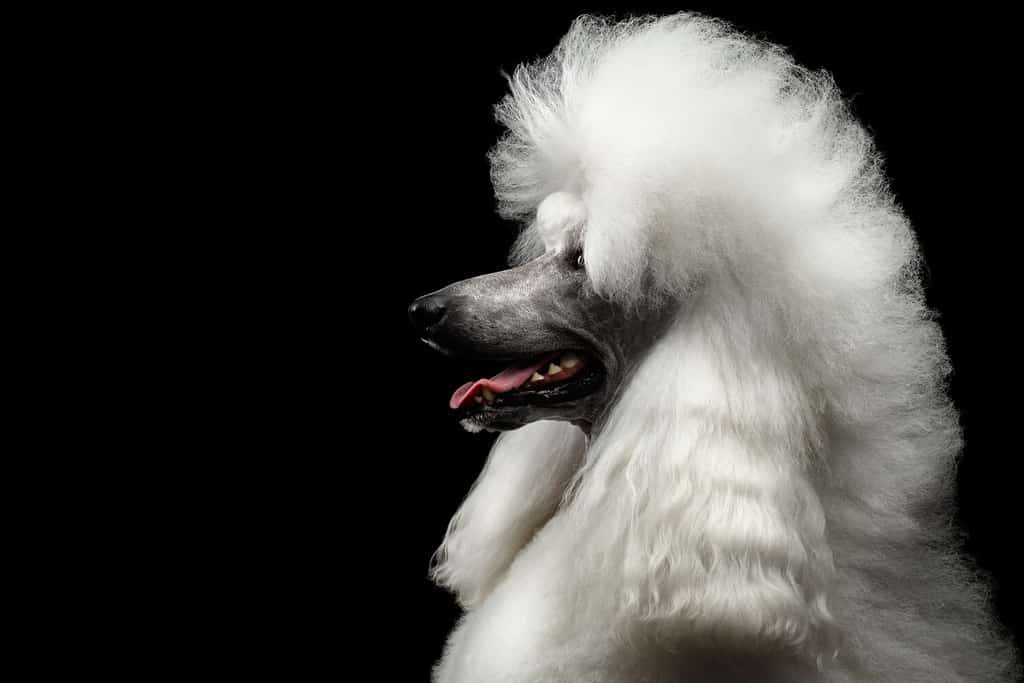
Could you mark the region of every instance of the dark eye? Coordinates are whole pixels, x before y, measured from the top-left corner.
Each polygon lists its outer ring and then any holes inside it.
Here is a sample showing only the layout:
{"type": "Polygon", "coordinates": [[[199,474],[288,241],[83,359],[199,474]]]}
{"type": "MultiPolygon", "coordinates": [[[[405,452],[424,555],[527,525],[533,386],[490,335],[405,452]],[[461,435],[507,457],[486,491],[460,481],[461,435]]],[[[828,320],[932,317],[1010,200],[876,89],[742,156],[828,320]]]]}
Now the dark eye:
{"type": "Polygon", "coordinates": [[[583,269],[585,265],[584,257],[582,248],[578,248],[572,255],[571,263],[572,267],[577,270],[583,269]]]}

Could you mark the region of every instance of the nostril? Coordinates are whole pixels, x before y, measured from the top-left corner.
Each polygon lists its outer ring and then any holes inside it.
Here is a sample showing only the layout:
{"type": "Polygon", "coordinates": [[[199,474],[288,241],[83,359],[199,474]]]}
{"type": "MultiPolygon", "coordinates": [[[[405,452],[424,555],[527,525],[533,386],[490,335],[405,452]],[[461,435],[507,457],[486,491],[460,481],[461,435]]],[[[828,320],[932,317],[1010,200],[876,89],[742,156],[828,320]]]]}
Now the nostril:
{"type": "Polygon", "coordinates": [[[422,332],[431,326],[440,322],[446,312],[446,303],[443,298],[434,296],[427,296],[416,300],[410,306],[408,310],[410,319],[418,331],[422,332]]]}

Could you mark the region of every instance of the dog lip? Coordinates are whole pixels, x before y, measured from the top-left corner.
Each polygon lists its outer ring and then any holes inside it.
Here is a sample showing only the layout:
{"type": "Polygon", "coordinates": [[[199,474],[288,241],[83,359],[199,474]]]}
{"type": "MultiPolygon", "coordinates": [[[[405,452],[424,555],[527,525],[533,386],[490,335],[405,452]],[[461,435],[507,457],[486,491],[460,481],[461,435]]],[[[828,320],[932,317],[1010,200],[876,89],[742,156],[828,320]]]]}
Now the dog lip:
{"type": "Polygon", "coordinates": [[[419,341],[446,357],[473,363],[496,363],[512,364],[527,363],[546,354],[573,352],[581,355],[596,356],[587,340],[567,335],[560,342],[556,341],[549,346],[535,351],[503,348],[479,343],[471,337],[451,330],[431,328],[418,334],[419,341]]]}
{"type": "Polygon", "coordinates": [[[420,341],[428,346],[432,349],[446,356],[454,356],[453,352],[434,341],[426,337],[421,337],[420,341]]]}

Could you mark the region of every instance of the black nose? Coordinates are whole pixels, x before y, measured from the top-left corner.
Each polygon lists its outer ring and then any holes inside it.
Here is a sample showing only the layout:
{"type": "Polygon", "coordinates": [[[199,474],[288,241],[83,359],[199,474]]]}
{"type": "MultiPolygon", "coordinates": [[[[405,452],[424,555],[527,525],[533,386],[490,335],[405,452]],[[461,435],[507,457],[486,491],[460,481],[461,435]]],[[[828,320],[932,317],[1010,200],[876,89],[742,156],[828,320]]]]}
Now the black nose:
{"type": "Polygon", "coordinates": [[[416,300],[409,306],[408,313],[414,327],[421,335],[426,333],[427,329],[441,321],[444,317],[447,310],[446,306],[447,300],[443,297],[435,295],[427,295],[416,300]]]}

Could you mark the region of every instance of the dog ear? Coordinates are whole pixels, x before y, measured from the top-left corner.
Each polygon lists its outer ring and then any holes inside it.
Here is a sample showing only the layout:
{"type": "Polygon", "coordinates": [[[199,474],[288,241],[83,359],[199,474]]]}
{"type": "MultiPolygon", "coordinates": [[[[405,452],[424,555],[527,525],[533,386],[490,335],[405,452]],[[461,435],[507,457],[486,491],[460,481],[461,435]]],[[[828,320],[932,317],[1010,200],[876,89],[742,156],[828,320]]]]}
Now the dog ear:
{"type": "Polygon", "coordinates": [[[585,437],[578,428],[563,422],[541,421],[501,435],[496,441],[485,466],[469,494],[450,522],[443,543],[433,557],[432,575],[436,582],[454,591],[463,607],[470,608],[480,603],[501,577],[515,556],[557,509],[568,484],[580,465],[585,447],[585,437]]]}
{"type": "Polygon", "coordinates": [[[746,386],[723,386],[723,376],[712,359],[693,347],[683,353],[675,351],[670,365],[657,349],[637,372],[601,434],[596,436],[587,459],[594,464],[580,476],[579,512],[593,531],[585,542],[598,550],[595,565],[617,574],[604,579],[621,583],[619,611],[632,639],[639,633],[651,633],[675,646],[696,643],[706,652],[794,651],[814,659],[835,654],[837,632],[827,606],[834,573],[823,508],[815,489],[808,457],[807,407],[776,370],[759,376],[742,373],[746,386]]]}

